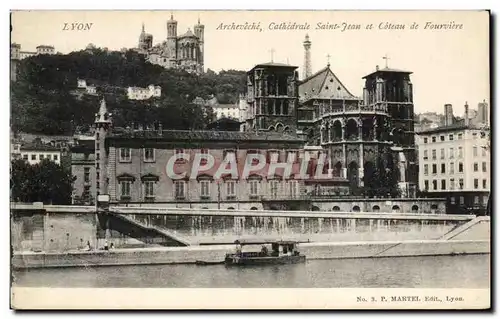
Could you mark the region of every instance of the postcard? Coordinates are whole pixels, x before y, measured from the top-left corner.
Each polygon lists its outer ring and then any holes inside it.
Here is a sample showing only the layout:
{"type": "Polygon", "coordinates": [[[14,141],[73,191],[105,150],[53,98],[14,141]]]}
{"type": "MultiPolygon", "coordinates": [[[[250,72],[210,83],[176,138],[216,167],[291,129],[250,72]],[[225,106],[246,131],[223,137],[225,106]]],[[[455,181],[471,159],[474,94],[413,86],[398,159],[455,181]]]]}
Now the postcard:
{"type": "Polygon", "coordinates": [[[490,11],[11,11],[10,101],[11,213],[11,307],[16,310],[45,309],[487,309],[491,307],[490,247],[491,175],[490,11]]]}

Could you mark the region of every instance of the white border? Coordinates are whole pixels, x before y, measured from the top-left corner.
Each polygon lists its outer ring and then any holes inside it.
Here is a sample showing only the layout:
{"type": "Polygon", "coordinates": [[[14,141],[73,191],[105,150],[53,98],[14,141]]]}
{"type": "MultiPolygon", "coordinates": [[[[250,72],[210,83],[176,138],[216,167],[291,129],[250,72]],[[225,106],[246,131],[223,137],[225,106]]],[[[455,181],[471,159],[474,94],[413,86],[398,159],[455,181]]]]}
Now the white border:
{"type": "MultiPolygon", "coordinates": [[[[326,1],[311,0],[302,2],[296,1],[283,3],[279,6],[268,1],[255,0],[251,1],[190,1],[189,5],[186,1],[178,2],[164,2],[132,1],[108,2],[93,0],[73,2],[65,1],[32,1],[5,1],[0,5],[5,8],[2,15],[4,30],[1,34],[5,49],[1,51],[2,56],[0,60],[4,65],[3,70],[9,70],[8,58],[9,52],[6,44],[9,39],[9,33],[5,27],[9,21],[8,9],[89,9],[93,10],[100,9],[200,9],[321,9],[346,9],[350,10],[359,9],[379,10],[386,9],[446,9],[450,10],[479,9],[489,9],[498,14],[500,1],[494,0],[463,0],[445,1],[431,0],[407,1],[381,1],[359,0],[337,1],[327,5],[326,1]]],[[[2,308],[4,311],[9,308],[10,285],[7,274],[10,262],[8,248],[10,230],[6,211],[4,210],[5,216],[2,224],[5,250],[2,255],[4,259],[2,263],[2,282],[3,292],[1,300],[4,304],[2,308]]],[[[1,97],[4,103],[0,111],[5,113],[0,117],[5,124],[1,126],[5,130],[2,148],[7,154],[0,158],[4,161],[5,177],[9,174],[9,130],[9,94],[7,89],[0,90],[1,97]]],[[[9,186],[4,182],[2,192],[2,202],[6,208],[9,201],[9,186]]],[[[3,72],[3,79],[4,88],[8,88],[9,78],[9,72],[3,72]]],[[[419,315],[442,317],[447,315],[454,316],[455,313],[445,314],[439,313],[433,314],[423,313],[419,315]]],[[[495,48],[498,41],[498,26],[492,25],[495,30],[495,48]]],[[[498,123],[498,111],[494,111],[495,118],[493,122],[498,123]]],[[[496,79],[496,85],[492,90],[498,92],[498,79],[496,79]]],[[[7,316],[12,316],[13,312],[7,310],[7,316]]],[[[496,62],[495,75],[498,68],[498,62],[496,62]]],[[[218,314],[203,314],[205,316],[216,315],[218,314]]],[[[47,316],[51,316],[54,314],[41,314],[47,316]]],[[[178,314],[167,314],[172,317],[178,314]]],[[[134,316],[142,316],[142,314],[134,314],[134,316]]],[[[497,231],[497,224],[494,230],[497,231]]],[[[497,106],[492,104],[492,108],[497,106]]],[[[498,56],[498,50],[495,51],[498,56]]],[[[402,316],[407,314],[398,314],[402,316]]]]}

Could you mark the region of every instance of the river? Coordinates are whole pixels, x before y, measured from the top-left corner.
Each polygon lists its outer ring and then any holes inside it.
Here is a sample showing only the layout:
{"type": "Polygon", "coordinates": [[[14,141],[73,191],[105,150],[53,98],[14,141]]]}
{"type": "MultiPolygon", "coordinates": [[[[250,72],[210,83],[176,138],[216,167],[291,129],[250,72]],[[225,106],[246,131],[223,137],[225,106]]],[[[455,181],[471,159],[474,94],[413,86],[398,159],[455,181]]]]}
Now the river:
{"type": "Polygon", "coordinates": [[[39,269],[13,270],[13,286],[31,287],[106,288],[114,287],[119,288],[279,288],[347,288],[351,287],[380,288],[490,288],[490,254],[480,255],[438,256],[381,258],[316,260],[310,260],[303,264],[257,267],[226,267],[222,265],[201,266],[197,265],[150,265],[39,269]]]}

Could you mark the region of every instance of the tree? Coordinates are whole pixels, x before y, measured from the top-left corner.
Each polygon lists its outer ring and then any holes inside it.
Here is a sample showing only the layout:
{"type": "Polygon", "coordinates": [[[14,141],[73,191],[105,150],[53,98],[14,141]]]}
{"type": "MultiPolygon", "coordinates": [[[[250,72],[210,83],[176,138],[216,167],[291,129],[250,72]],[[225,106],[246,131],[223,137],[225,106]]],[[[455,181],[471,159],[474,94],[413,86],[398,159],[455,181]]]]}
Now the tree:
{"type": "Polygon", "coordinates": [[[100,95],[104,95],[109,109],[114,115],[116,121],[115,126],[130,126],[134,123],[150,124],[152,118],[156,122],[162,122],[164,129],[203,129],[212,121],[211,110],[191,104],[196,97],[206,100],[216,96],[221,104],[238,102],[240,94],[246,91],[246,72],[234,70],[221,71],[217,74],[211,70],[199,75],[176,69],[167,69],[147,62],[143,56],[132,50],[125,53],[94,48],[64,55],[44,55],[34,56],[20,61],[18,82],[13,83],[11,91],[12,131],[50,135],[73,134],[76,128],[90,127],[94,120],[94,115],[98,108],[100,97],[87,95],[77,89],[77,79],[85,79],[88,84],[96,85],[101,90],[100,95]],[[151,84],[162,86],[162,94],[160,98],[143,101],[128,100],[125,89],[130,86],[146,87],[151,84]]]}
{"type": "Polygon", "coordinates": [[[59,205],[70,204],[73,188],[73,183],[76,179],[68,171],[63,169],[60,165],[46,159],[37,164],[31,165],[25,161],[18,159],[11,162],[11,200],[18,202],[42,202],[46,204],[55,204],[59,205]]]}

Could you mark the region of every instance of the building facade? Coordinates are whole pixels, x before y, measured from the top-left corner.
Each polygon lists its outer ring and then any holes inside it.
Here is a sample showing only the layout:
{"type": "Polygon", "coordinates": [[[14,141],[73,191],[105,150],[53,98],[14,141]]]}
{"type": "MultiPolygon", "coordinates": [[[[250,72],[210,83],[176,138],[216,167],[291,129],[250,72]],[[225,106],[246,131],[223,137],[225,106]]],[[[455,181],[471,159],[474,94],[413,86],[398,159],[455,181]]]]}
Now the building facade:
{"type": "Polygon", "coordinates": [[[213,111],[215,115],[216,119],[227,118],[238,120],[240,119],[240,111],[239,104],[216,104],[218,105],[212,107],[213,111]]]}
{"type": "Polygon", "coordinates": [[[19,44],[13,43],[11,45],[10,66],[10,77],[11,81],[17,81],[18,65],[21,58],[20,53],[21,46],[19,44]]]}
{"type": "Polygon", "coordinates": [[[490,155],[487,138],[477,126],[460,124],[420,132],[417,141],[419,160],[419,188],[426,196],[447,198],[449,213],[484,213],[487,205],[491,184],[491,174],[490,155]]]}
{"type": "Polygon", "coordinates": [[[90,205],[95,204],[96,194],[96,189],[95,150],[94,139],[90,140],[79,140],[75,145],[71,147],[71,172],[75,179],[73,186],[72,203],[75,205],[90,205]]]}
{"type": "Polygon", "coordinates": [[[127,90],[127,95],[128,99],[133,100],[146,100],[155,97],[160,97],[161,95],[161,86],[150,85],[146,88],[136,87],[128,87],[127,90]]]}
{"type": "Polygon", "coordinates": [[[29,144],[25,145],[22,145],[19,150],[20,158],[26,161],[31,165],[39,164],[42,160],[46,159],[55,163],[59,165],[61,164],[61,157],[62,153],[60,148],[58,147],[48,145],[36,144],[29,144]]]}
{"type": "Polygon", "coordinates": [[[55,54],[55,50],[54,46],[48,45],[40,45],[36,47],[37,56],[38,55],[46,54],[50,55],[55,54]]]}
{"type": "Polygon", "coordinates": [[[201,24],[199,18],[197,24],[193,27],[194,32],[189,29],[182,35],[177,35],[177,22],[171,14],[171,18],[167,22],[167,39],[153,46],[153,36],[145,32],[144,23],[139,38],[137,51],[147,56],[145,57],[150,63],[160,65],[166,68],[176,68],[183,69],[189,72],[201,73],[204,72],[204,25],[201,24]]]}

